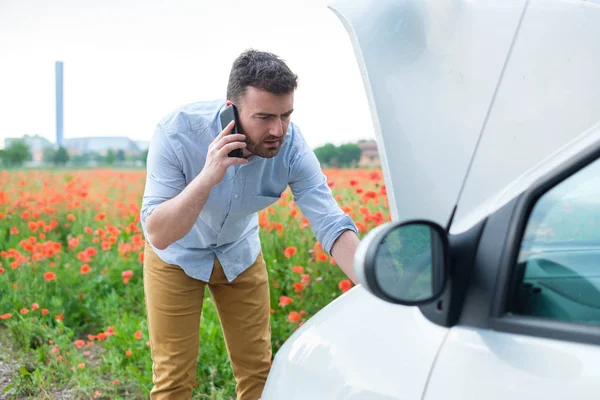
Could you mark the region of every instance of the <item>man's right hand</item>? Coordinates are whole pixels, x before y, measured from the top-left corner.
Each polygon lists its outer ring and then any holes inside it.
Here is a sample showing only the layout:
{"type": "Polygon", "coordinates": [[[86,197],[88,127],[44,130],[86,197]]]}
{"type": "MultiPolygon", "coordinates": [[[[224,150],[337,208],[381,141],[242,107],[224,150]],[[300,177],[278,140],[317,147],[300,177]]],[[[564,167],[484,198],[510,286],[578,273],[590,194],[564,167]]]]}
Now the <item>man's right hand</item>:
{"type": "Polygon", "coordinates": [[[223,178],[228,167],[235,164],[247,164],[248,160],[244,158],[230,157],[227,155],[233,150],[238,149],[242,149],[246,147],[245,139],[245,135],[241,134],[230,134],[233,128],[235,122],[231,121],[213,141],[208,148],[206,161],[202,170],[199,175],[201,179],[209,183],[213,186],[219,183],[223,178]]]}
{"type": "Polygon", "coordinates": [[[248,159],[227,156],[232,150],[246,147],[244,134],[230,134],[234,124],[233,120],[215,139],[209,146],[206,162],[200,174],[176,196],[162,203],[148,216],[146,221],[149,241],[156,247],[162,250],[183,237],[189,232],[203,208],[210,194],[212,187],[221,181],[228,167],[235,164],[248,164],[248,159]]]}

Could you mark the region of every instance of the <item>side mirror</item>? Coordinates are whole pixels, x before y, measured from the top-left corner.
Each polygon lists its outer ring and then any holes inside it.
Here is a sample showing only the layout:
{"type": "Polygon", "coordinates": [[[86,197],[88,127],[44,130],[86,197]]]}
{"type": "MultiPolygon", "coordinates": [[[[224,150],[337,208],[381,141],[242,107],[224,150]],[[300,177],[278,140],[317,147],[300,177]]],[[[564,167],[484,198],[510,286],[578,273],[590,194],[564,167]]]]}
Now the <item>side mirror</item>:
{"type": "Polygon", "coordinates": [[[369,232],[363,239],[358,247],[354,261],[354,267],[359,281],[366,289],[379,298],[392,303],[407,305],[420,305],[433,301],[442,294],[447,280],[448,262],[448,245],[447,234],[441,226],[428,221],[411,221],[403,223],[396,222],[383,224],[369,232]]]}

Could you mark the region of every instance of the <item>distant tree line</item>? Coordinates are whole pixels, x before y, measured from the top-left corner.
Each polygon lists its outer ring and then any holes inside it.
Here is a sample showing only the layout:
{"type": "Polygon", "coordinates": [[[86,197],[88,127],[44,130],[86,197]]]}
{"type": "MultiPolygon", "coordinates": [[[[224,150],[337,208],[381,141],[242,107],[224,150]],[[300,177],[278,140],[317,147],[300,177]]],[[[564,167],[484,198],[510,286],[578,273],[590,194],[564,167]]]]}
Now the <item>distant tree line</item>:
{"type": "MultiPolygon", "coordinates": [[[[43,150],[42,161],[46,164],[50,164],[58,166],[63,166],[70,162],[71,164],[80,165],[92,162],[107,165],[119,164],[127,161],[126,153],[122,150],[116,150],[109,149],[106,153],[102,154],[92,152],[78,155],[70,156],[65,147],[47,147],[43,150]]],[[[313,150],[321,165],[336,167],[352,167],[357,165],[360,160],[362,152],[360,148],[357,144],[349,143],[338,146],[328,143],[313,150]]],[[[29,146],[24,140],[16,140],[11,142],[8,147],[0,151],[0,164],[7,167],[18,167],[31,160],[32,156],[29,146]]],[[[149,150],[145,149],[136,160],[141,160],[145,165],[149,150]]]]}
{"type": "Polygon", "coordinates": [[[47,147],[44,149],[42,158],[45,163],[52,164],[59,166],[64,166],[69,162],[70,158],[68,152],[65,148],[61,146],[56,149],[52,147],[47,147]]]}
{"type": "MultiPolygon", "coordinates": [[[[4,149],[0,150],[0,162],[3,166],[10,167],[17,167],[22,166],[25,162],[33,160],[29,145],[23,140],[14,140],[4,149]]],[[[70,157],[66,148],[62,147],[55,148],[51,147],[46,147],[43,152],[43,161],[47,164],[53,164],[59,166],[63,166],[69,162],[70,157]]]]}
{"type": "Polygon", "coordinates": [[[356,166],[360,160],[362,152],[360,147],[356,144],[350,143],[337,146],[330,143],[325,144],[325,145],[315,148],[314,152],[317,158],[322,165],[337,167],[349,167],[356,166]]]}
{"type": "MultiPolygon", "coordinates": [[[[43,163],[47,165],[64,166],[69,162],[74,165],[82,165],[90,162],[94,162],[105,165],[110,165],[123,163],[128,160],[124,150],[120,149],[118,150],[109,149],[105,154],[101,154],[93,152],[71,156],[65,147],[58,147],[50,146],[43,149],[42,158],[43,163]]],[[[0,149],[0,165],[7,167],[20,167],[25,163],[32,160],[32,156],[30,148],[25,140],[14,140],[4,149],[0,149]]],[[[147,156],[147,150],[144,150],[134,161],[140,160],[145,164],[147,156]]]]}

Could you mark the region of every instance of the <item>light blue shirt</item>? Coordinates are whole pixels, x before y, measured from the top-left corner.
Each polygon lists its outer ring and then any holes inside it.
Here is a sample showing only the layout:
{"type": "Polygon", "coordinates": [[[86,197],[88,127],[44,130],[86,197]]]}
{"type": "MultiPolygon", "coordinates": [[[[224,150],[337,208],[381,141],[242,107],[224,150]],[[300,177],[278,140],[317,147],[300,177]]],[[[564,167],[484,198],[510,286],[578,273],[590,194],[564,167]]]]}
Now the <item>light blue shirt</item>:
{"type": "MultiPolygon", "coordinates": [[[[289,185],[297,205],[308,220],[317,239],[330,256],[333,242],[346,230],[358,231],[352,219],[343,212],[333,197],[315,154],[305,141],[298,127],[291,122],[286,136],[277,155],[269,159],[251,155],[248,164],[229,166],[221,183],[214,186],[199,216],[189,232],[184,237],[162,250],[153,247],[154,251],[164,262],[180,266],[188,276],[207,282],[211,277],[215,255],[223,266],[227,280],[232,281],[241,273],[254,263],[261,250],[259,234],[258,212],[276,202],[289,185]]],[[[140,217],[144,233],[148,238],[145,220],[159,204],[178,195],[201,171],[205,162],[209,145],[222,130],[219,116],[225,105],[225,101],[194,102],[175,110],[160,121],[150,142],[147,160],[147,176],[140,217]]]]}

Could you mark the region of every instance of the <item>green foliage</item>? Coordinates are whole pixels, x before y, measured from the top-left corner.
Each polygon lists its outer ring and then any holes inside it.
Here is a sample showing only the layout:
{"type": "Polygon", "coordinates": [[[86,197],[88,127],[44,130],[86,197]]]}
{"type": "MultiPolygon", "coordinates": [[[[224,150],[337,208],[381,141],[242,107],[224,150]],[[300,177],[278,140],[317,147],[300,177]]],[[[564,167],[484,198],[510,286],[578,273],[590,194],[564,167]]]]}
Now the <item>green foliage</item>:
{"type": "Polygon", "coordinates": [[[337,149],[337,157],[339,166],[346,167],[350,167],[354,163],[358,163],[361,157],[362,152],[360,148],[357,144],[341,144],[337,149]]]}
{"type": "Polygon", "coordinates": [[[54,156],[53,160],[54,164],[64,166],[69,160],[69,155],[66,149],[67,148],[62,147],[59,147],[54,156]]]}
{"type": "Polygon", "coordinates": [[[56,149],[52,146],[46,146],[43,150],[43,152],[42,159],[44,163],[49,164],[53,164],[55,161],[56,153],[57,153],[56,149]]]}
{"type": "Polygon", "coordinates": [[[147,149],[143,151],[140,156],[140,160],[146,165],[146,163],[148,155],[148,149],[147,149]]]}
{"type": "Polygon", "coordinates": [[[48,146],[44,148],[43,153],[42,159],[44,163],[49,164],[53,164],[59,166],[64,166],[70,161],[70,157],[68,152],[66,148],[61,146],[57,150],[52,146],[48,146]]]}
{"type": "Polygon", "coordinates": [[[31,155],[29,147],[24,140],[15,140],[6,148],[2,152],[0,156],[5,164],[9,166],[20,166],[26,161],[31,160],[31,155]]]}
{"type": "Polygon", "coordinates": [[[114,164],[117,158],[117,157],[114,150],[113,149],[109,149],[106,154],[103,158],[104,163],[110,165],[114,164]]]}
{"type": "Polygon", "coordinates": [[[339,146],[336,146],[330,143],[328,143],[323,146],[314,149],[314,153],[321,164],[339,167],[351,167],[358,163],[360,159],[362,151],[357,144],[343,144],[339,146]]]}
{"type": "Polygon", "coordinates": [[[314,152],[318,160],[323,164],[331,164],[335,161],[337,154],[337,149],[335,145],[329,143],[315,149],[314,148],[314,152]]]}

